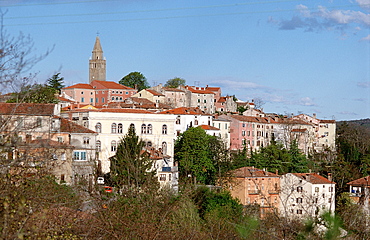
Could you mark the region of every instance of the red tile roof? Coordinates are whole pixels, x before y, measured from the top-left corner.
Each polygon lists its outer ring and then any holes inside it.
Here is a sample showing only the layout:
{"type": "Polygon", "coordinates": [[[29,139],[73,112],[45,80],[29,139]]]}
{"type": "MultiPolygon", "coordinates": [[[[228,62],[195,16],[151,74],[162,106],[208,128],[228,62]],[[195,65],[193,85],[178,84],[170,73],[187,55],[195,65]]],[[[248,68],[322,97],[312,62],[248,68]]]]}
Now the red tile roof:
{"type": "Polygon", "coordinates": [[[187,86],[186,85],[186,89],[192,92],[192,93],[207,94],[215,94],[214,92],[207,90],[203,89],[205,90],[194,89],[193,87],[187,86]]]}
{"type": "Polygon", "coordinates": [[[46,104],[26,103],[0,103],[0,114],[7,115],[23,115],[44,116],[50,116],[54,115],[54,112],[55,104],[46,104]]]}
{"type": "Polygon", "coordinates": [[[218,101],[220,103],[226,102],[227,98],[225,97],[220,97],[218,101]]]}
{"type": "Polygon", "coordinates": [[[304,128],[305,129],[292,129],[291,132],[305,132],[308,130],[304,128]]]}
{"type": "Polygon", "coordinates": [[[219,130],[221,129],[208,125],[201,125],[197,127],[204,129],[205,130],[219,130]]]}
{"type": "Polygon", "coordinates": [[[279,175],[266,171],[252,167],[243,167],[233,171],[233,175],[236,177],[280,177],[279,175]]]}
{"type": "Polygon", "coordinates": [[[370,186],[370,176],[367,176],[365,177],[351,181],[352,182],[347,183],[347,185],[358,186],[370,186]]]}
{"type": "Polygon", "coordinates": [[[276,123],[273,119],[266,117],[255,117],[251,116],[237,115],[230,115],[231,117],[240,121],[247,122],[265,123],[276,123]]]}
{"type": "Polygon", "coordinates": [[[58,99],[59,101],[64,102],[75,102],[71,100],[64,97],[60,97],[59,95],[58,99]]]}
{"type": "Polygon", "coordinates": [[[220,89],[220,87],[206,87],[207,90],[214,92],[218,92],[220,89]]]}
{"type": "Polygon", "coordinates": [[[145,90],[147,91],[153,95],[156,96],[164,96],[164,95],[156,91],[148,89],[145,90]]]}
{"type": "Polygon", "coordinates": [[[30,142],[28,146],[37,147],[66,147],[69,145],[60,142],[48,139],[37,139],[30,141],[30,142]]]}
{"type": "Polygon", "coordinates": [[[91,82],[91,85],[96,87],[96,89],[120,89],[131,90],[135,90],[134,88],[128,87],[112,81],[103,81],[95,80],[91,82]]]}
{"type": "Polygon", "coordinates": [[[61,125],[60,130],[61,132],[74,133],[96,133],[96,132],[91,130],[87,128],[77,124],[73,122],[63,118],[61,118],[61,125]]]}
{"type": "Polygon", "coordinates": [[[72,89],[76,88],[81,89],[94,89],[93,86],[89,85],[91,84],[86,84],[80,83],[78,84],[76,84],[68,87],[62,88],[65,89],[72,89]]]}
{"type": "Polygon", "coordinates": [[[334,182],[330,181],[326,178],[316,173],[290,173],[292,174],[313,184],[335,184],[334,182]]]}
{"type": "Polygon", "coordinates": [[[333,120],[319,120],[320,123],[334,123],[337,121],[333,120]]]}

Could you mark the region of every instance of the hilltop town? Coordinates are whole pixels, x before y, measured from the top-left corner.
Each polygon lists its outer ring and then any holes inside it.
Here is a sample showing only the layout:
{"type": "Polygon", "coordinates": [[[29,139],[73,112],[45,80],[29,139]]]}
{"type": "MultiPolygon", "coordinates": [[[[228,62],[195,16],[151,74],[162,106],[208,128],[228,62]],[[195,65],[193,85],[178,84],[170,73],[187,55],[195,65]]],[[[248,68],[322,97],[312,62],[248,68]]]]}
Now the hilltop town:
{"type": "MultiPolygon", "coordinates": [[[[316,114],[282,115],[266,112],[252,100],[248,102],[239,101],[237,96],[223,96],[221,87],[180,85],[172,88],[162,84],[141,89],[137,86],[131,87],[106,79],[106,63],[99,37],[96,38],[89,64],[89,81],[61,88],[54,103],[11,102],[4,96],[0,106],[2,161],[1,169],[8,182],[16,186],[29,179],[35,181],[43,176],[54,176],[53,180],[60,186],[70,187],[84,196],[77,214],[73,208],[59,205],[49,205],[44,214],[52,219],[62,212],[67,213],[85,224],[93,218],[99,218],[95,214],[112,217],[117,205],[116,196],[138,196],[143,193],[165,191],[175,197],[185,193],[190,188],[204,197],[203,201],[224,197],[222,201],[231,202],[241,207],[228,206],[234,210],[240,211],[242,216],[256,217],[262,221],[272,216],[281,218],[294,229],[292,236],[305,235],[314,238],[333,229],[323,219],[325,214],[334,217],[338,200],[344,202],[337,194],[338,183],[333,179],[334,157],[337,151],[337,124],[335,120],[320,119],[316,114]],[[321,230],[305,233],[302,229],[306,218],[320,219],[317,225],[321,230]],[[148,190],[155,184],[158,190],[148,190]],[[302,221],[294,227],[293,221],[302,221]]],[[[368,176],[362,176],[352,181],[341,182],[340,193],[347,189],[348,202],[365,205],[364,216],[368,216],[368,176]]],[[[192,226],[185,226],[184,237],[189,238],[191,229],[197,229],[194,239],[201,239],[205,236],[197,222],[197,218],[192,226]]],[[[199,207],[200,217],[214,223],[225,221],[199,207]]],[[[215,228],[228,233],[222,239],[238,239],[253,233],[242,233],[236,238],[234,230],[215,228]]],[[[248,226],[251,232],[254,228],[251,218],[246,222],[238,222],[240,228],[248,226]]],[[[150,231],[142,235],[138,234],[121,238],[139,239],[150,236],[150,231]]],[[[184,211],[181,200],[173,200],[178,210],[184,211]]],[[[166,206],[158,207],[156,214],[171,206],[169,199],[166,206]]],[[[273,235],[278,239],[283,239],[279,228],[273,235]]],[[[338,228],[337,236],[344,236],[346,231],[338,228]]],[[[130,226],[131,231],[141,232],[137,227],[130,226]]],[[[182,218],[171,215],[175,222],[182,218]]],[[[130,197],[129,203],[138,208],[130,197]]],[[[158,239],[171,235],[167,232],[158,239]]],[[[156,202],[159,198],[153,197],[150,201],[156,202]]],[[[112,239],[108,233],[104,239],[112,239]]],[[[36,219],[40,216],[30,215],[36,219]]]]}

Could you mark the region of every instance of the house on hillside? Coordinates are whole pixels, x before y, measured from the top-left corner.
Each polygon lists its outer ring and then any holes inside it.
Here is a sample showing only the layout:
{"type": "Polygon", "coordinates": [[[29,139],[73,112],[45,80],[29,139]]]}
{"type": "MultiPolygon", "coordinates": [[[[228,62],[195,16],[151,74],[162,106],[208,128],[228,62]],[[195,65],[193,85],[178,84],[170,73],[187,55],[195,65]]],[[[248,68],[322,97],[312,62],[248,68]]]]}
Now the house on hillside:
{"type": "Polygon", "coordinates": [[[370,198],[370,176],[365,176],[367,177],[360,178],[347,183],[349,187],[350,198],[356,203],[362,205],[366,206],[367,210],[369,208],[370,198]]]}
{"type": "Polygon", "coordinates": [[[238,198],[243,205],[250,205],[252,204],[259,205],[260,211],[260,215],[263,217],[266,213],[278,212],[280,205],[279,191],[280,193],[280,177],[277,173],[273,173],[263,170],[252,167],[243,167],[238,169],[237,169],[232,172],[232,184],[233,184],[230,188],[230,192],[233,197],[238,198]]]}
{"type": "Polygon", "coordinates": [[[282,175],[280,184],[281,188],[280,197],[280,213],[284,216],[290,218],[297,218],[318,217],[323,213],[328,211],[334,214],[335,208],[335,183],[328,179],[316,173],[286,173],[288,174],[282,175]]]}

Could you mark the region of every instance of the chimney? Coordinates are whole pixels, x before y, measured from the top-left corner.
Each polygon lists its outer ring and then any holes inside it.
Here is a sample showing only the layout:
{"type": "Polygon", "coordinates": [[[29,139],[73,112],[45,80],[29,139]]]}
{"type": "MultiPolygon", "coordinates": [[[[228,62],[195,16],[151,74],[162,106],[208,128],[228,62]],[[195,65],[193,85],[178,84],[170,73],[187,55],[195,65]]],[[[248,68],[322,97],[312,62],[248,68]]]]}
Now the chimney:
{"type": "Polygon", "coordinates": [[[313,118],[316,119],[316,113],[313,113],[313,118]]]}
{"type": "Polygon", "coordinates": [[[332,174],[330,173],[328,173],[328,180],[331,181],[332,181],[332,174]]]}

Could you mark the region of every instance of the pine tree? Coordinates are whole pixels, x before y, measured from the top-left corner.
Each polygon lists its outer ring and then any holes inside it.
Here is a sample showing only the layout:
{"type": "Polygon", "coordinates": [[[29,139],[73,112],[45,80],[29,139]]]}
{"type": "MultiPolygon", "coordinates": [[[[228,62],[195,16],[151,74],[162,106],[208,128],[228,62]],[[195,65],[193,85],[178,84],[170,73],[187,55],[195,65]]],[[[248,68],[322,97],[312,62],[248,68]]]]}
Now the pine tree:
{"type": "Polygon", "coordinates": [[[59,76],[60,74],[61,73],[56,73],[58,74],[55,74],[50,78],[47,80],[47,85],[52,88],[56,90],[59,94],[60,92],[60,90],[66,86],[62,84],[64,83],[63,82],[64,78],[59,76]]]}

